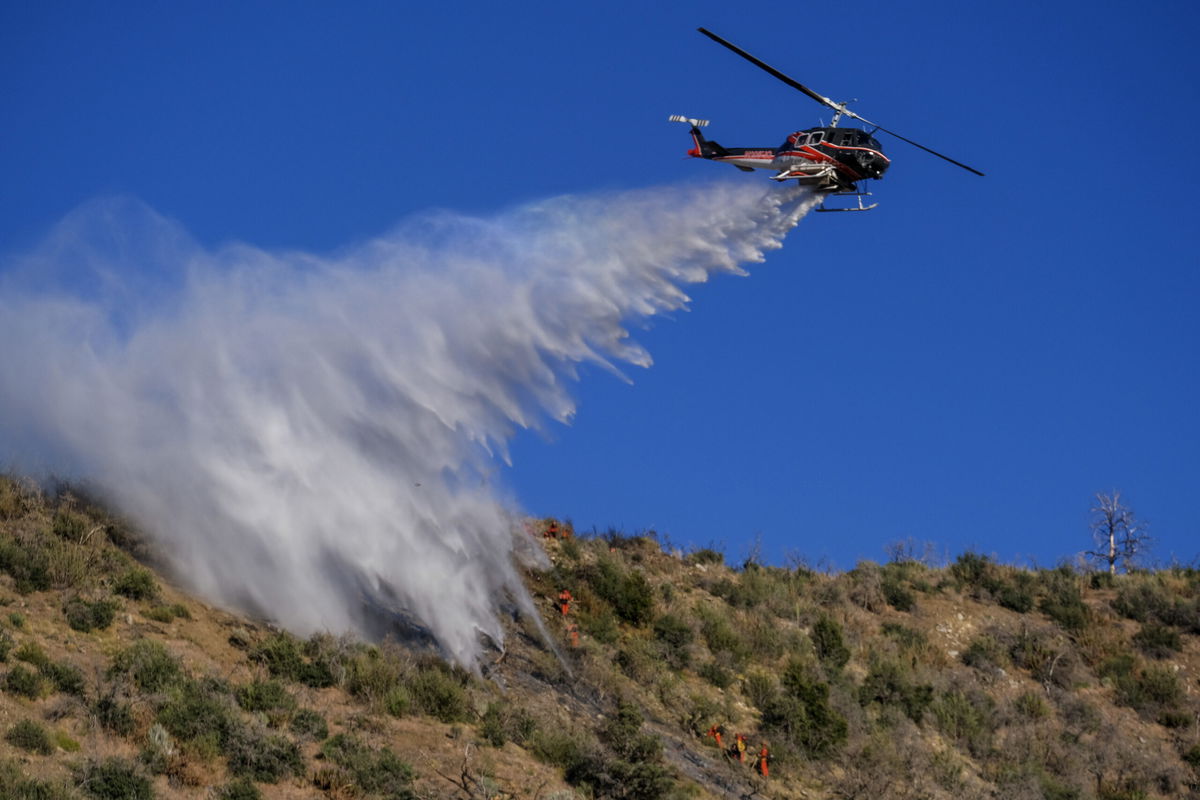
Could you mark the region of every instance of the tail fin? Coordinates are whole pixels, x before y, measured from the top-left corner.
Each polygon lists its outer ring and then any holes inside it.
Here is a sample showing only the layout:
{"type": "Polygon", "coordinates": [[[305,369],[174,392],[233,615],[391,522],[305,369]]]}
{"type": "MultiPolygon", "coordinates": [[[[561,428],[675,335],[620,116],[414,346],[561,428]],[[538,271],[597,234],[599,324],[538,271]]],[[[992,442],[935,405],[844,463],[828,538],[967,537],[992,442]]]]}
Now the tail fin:
{"type": "Polygon", "coordinates": [[[707,158],[711,159],[717,156],[725,155],[729,152],[715,141],[706,140],[699,129],[709,125],[709,120],[690,118],[680,115],[669,115],[668,120],[674,122],[681,122],[689,124],[691,128],[690,132],[696,146],[688,151],[688,155],[695,157],[707,158]]]}

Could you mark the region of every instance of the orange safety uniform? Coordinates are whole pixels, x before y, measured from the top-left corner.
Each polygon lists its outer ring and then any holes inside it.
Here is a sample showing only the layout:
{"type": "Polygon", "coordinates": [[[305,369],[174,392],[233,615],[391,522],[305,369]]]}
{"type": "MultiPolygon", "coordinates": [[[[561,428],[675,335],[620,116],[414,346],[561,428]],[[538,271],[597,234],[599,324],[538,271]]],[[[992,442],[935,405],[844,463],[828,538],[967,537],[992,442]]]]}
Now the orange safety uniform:
{"type": "Polygon", "coordinates": [[[747,749],[745,737],[740,733],[735,736],[736,742],[736,749],[739,762],[744,763],[745,759],[745,754],[747,749]]]}
{"type": "Polygon", "coordinates": [[[722,749],[722,730],[715,725],[710,727],[710,728],[706,735],[715,739],[716,745],[719,750],[722,749]]]}
{"type": "Polygon", "coordinates": [[[768,769],[769,754],[767,746],[763,744],[758,756],[758,764],[761,774],[765,777],[769,777],[769,767],[768,769]]]}
{"type": "Polygon", "coordinates": [[[561,614],[565,617],[568,613],[570,604],[573,599],[571,593],[566,589],[560,591],[559,599],[561,614]]]}

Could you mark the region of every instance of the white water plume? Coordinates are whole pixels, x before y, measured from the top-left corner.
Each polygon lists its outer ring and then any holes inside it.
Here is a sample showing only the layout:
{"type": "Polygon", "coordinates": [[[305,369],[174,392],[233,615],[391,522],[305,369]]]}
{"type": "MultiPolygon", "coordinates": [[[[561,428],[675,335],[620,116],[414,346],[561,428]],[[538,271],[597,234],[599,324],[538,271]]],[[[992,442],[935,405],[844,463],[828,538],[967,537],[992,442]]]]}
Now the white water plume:
{"type": "Polygon", "coordinates": [[[570,386],[579,363],[650,365],[649,354],[627,338],[626,323],[686,306],[683,286],[761,259],[816,202],[807,191],[742,183],[555,198],[484,219],[440,212],[407,221],[386,235],[331,255],[266,251],[243,243],[205,250],[176,225],[133,201],[98,201],[71,214],[33,252],[6,258],[0,292],[0,458],[15,468],[60,470],[94,485],[156,538],[190,587],[225,604],[266,614],[295,632],[365,630],[370,610],[402,610],[426,626],[449,657],[475,666],[482,633],[501,642],[498,606],[505,595],[530,608],[512,560],[525,540],[512,503],[490,477],[515,430],[573,417],[570,386]]]}

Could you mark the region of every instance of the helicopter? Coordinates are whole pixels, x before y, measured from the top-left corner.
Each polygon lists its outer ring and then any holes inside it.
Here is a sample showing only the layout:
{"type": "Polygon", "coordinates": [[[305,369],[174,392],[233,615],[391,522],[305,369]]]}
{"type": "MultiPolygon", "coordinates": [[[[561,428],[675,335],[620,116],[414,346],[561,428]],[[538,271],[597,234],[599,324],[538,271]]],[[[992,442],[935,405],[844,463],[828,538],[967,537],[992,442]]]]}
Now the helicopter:
{"type": "Polygon", "coordinates": [[[877,207],[877,203],[864,205],[863,198],[872,196],[858,185],[862,181],[881,178],[891,164],[874,134],[881,131],[979,176],[984,173],[869,121],[849,109],[846,102],[838,103],[814,91],[721,37],[702,27],[699,32],[835,112],[829,126],[816,127],[794,132],[778,147],[740,148],[726,147],[704,137],[700,129],[708,125],[710,121],[677,115],[668,116],[669,121],[689,124],[694,146],[686,152],[688,156],[726,163],[746,172],[762,169],[775,171],[770,179],[781,182],[794,180],[828,196],[854,196],[858,204],[846,207],[826,207],[823,201],[818,211],[865,211],[877,207]],[[873,130],[837,126],[843,116],[859,121],[873,130]]]}

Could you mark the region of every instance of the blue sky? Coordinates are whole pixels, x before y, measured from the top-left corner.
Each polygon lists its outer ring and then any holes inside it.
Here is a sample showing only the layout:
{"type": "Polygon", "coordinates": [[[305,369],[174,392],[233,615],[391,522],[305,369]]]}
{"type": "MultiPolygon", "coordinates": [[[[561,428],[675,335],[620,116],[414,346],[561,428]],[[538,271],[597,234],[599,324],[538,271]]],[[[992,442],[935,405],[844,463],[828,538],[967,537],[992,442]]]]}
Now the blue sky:
{"type": "Polygon", "coordinates": [[[664,121],[674,112],[710,118],[710,135],[727,145],[775,146],[789,132],[829,118],[822,108],[694,32],[705,25],[827,96],[850,99],[862,115],[988,173],[980,179],[895,140],[883,141],[894,166],[874,188],[881,207],[868,214],[809,216],[750,278],[722,277],[692,291],[693,310],[636,332],[657,363],[628,384],[585,370],[576,424],[518,438],[506,479],[529,512],[570,517],[582,528],[656,529],[682,545],[720,545],[739,558],[756,538],[771,561],[793,554],[847,568],[860,558],[883,560],[887,543],[911,537],[953,554],[968,548],[1048,565],[1087,547],[1092,493],[1118,487],[1157,539],[1154,556],[1190,562],[1200,555],[1200,414],[1197,211],[1187,137],[1196,127],[1200,70],[1193,40],[1200,11],[1191,3],[889,3],[867,0],[848,6],[765,6],[753,16],[733,4],[401,3],[4,3],[0,21],[0,252],[29,248],[69,211],[94,197],[127,194],[178,220],[207,246],[240,239],[269,249],[338,250],[431,207],[483,215],[550,195],[733,179],[764,182],[766,178],[684,158],[687,129],[664,121]]]}

